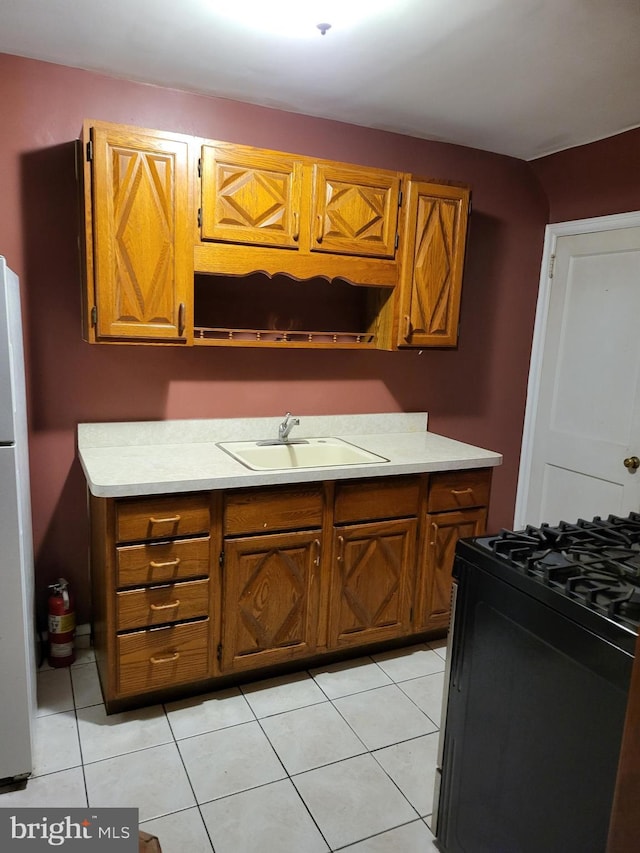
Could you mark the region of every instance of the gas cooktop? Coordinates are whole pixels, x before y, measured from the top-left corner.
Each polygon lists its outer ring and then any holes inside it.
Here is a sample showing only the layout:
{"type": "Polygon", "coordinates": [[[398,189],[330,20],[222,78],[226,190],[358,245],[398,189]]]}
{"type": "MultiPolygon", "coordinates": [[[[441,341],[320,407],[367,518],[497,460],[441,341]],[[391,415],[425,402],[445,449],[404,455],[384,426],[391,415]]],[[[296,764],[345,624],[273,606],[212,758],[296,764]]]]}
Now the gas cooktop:
{"type": "Polygon", "coordinates": [[[458,541],[453,572],[457,582],[448,664],[450,676],[436,779],[435,829],[439,849],[448,853],[473,853],[561,851],[601,853],[606,847],[630,682],[640,623],[640,512],[625,517],[613,516],[538,526],[458,541]]]}
{"type": "Polygon", "coordinates": [[[611,515],[606,518],[596,517],[589,521],[581,519],[574,523],[561,522],[555,526],[543,524],[538,527],[529,526],[519,531],[502,530],[499,534],[474,540],[478,547],[494,555],[516,570],[560,594],[598,612],[616,622],[631,628],[637,633],[640,626],[640,513],[632,513],[626,517],[611,515]]]}

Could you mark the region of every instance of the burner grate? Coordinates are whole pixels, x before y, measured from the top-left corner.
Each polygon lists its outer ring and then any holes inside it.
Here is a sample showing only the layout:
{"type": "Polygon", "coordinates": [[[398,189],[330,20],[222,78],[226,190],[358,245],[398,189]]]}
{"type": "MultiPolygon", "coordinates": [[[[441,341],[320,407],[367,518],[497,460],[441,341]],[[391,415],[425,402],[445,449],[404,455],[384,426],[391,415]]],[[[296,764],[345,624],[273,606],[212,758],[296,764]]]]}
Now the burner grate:
{"type": "Polygon", "coordinates": [[[556,525],[542,524],[538,527],[530,525],[519,531],[501,530],[496,536],[476,540],[508,564],[557,592],[615,619],[640,625],[640,513],[632,513],[626,517],[610,515],[606,518],[597,516],[591,520],[581,519],[574,523],[562,521],[556,525]]]}

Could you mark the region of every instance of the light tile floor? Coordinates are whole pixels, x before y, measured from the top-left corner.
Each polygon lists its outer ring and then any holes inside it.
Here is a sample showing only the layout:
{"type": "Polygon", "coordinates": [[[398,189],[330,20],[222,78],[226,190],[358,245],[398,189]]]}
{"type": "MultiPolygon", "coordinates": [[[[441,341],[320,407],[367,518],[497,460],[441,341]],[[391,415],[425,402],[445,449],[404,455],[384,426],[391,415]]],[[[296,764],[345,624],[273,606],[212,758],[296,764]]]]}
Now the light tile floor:
{"type": "Polygon", "coordinates": [[[0,806],[131,806],[139,808],[141,827],[159,837],[163,853],[314,853],[341,850],[351,853],[425,853],[436,850],[429,827],[446,653],[445,640],[373,655],[166,704],[108,716],[104,712],[93,651],[80,647],[77,661],[71,668],[54,670],[45,666],[38,672],[38,713],[35,732],[35,770],[25,789],[0,794],[0,806]]]}

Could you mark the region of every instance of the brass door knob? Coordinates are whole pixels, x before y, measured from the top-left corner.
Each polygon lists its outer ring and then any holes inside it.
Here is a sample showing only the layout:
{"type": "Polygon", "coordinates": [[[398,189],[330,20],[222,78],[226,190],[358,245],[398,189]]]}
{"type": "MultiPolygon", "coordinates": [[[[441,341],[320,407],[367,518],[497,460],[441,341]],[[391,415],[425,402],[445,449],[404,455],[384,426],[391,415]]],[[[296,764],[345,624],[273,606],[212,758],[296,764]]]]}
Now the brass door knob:
{"type": "Polygon", "coordinates": [[[637,456],[630,456],[632,457],[625,458],[623,463],[626,468],[631,471],[637,470],[640,466],[640,458],[637,456]]]}

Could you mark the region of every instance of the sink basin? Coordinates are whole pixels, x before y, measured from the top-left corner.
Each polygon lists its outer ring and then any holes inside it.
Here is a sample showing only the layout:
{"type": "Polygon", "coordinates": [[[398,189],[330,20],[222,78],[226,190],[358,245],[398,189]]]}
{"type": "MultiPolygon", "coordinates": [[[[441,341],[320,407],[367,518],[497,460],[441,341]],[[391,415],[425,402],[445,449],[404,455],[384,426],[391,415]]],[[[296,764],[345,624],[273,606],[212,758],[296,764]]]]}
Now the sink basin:
{"type": "Polygon", "coordinates": [[[220,442],[218,446],[242,464],[253,470],[284,470],[302,468],[314,468],[361,464],[384,463],[390,460],[338,438],[331,437],[294,440],[284,443],[275,442],[271,443],[254,441],[220,442]]]}

